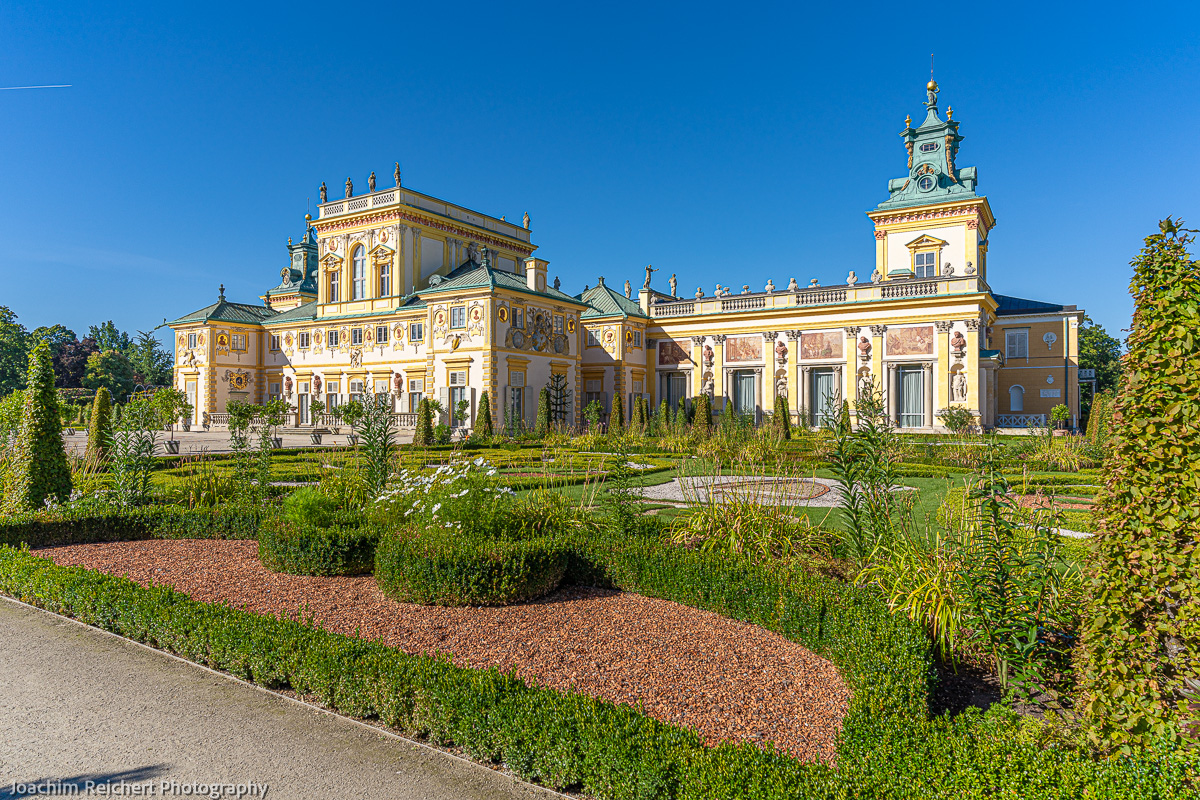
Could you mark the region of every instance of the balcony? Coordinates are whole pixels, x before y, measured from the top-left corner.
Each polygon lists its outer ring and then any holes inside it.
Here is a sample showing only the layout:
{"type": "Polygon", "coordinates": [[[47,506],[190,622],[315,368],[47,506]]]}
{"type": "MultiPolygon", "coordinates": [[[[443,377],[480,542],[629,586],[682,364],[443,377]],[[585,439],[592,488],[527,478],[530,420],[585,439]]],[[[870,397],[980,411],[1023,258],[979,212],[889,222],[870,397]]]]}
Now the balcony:
{"type": "Polygon", "coordinates": [[[650,317],[655,318],[686,317],[733,312],[764,311],[788,308],[803,308],[969,294],[991,291],[979,276],[951,276],[932,279],[902,279],[883,282],[825,287],[806,287],[794,290],[778,290],[774,292],[759,292],[709,298],[681,299],[651,304],[650,317]]]}

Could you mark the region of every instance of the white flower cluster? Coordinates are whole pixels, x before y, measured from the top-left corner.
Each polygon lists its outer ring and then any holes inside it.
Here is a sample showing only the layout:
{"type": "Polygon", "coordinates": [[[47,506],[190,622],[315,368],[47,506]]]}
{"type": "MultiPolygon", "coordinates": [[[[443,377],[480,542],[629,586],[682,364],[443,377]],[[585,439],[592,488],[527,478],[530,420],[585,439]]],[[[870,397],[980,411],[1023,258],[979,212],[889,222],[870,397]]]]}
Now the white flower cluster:
{"type": "MultiPolygon", "coordinates": [[[[404,517],[427,514],[434,522],[438,522],[443,507],[476,492],[480,500],[485,501],[515,494],[510,487],[490,485],[489,479],[497,475],[497,469],[480,457],[472,460],[438,466],[432,473],[403,469],[395,476],[389,487],[375,500],[377,504],[400,503],[409,505],[404,512],[404,517]]],[[[441,528],[462,529],[462,520],[447,520],[440,523],[441,528]]]]}

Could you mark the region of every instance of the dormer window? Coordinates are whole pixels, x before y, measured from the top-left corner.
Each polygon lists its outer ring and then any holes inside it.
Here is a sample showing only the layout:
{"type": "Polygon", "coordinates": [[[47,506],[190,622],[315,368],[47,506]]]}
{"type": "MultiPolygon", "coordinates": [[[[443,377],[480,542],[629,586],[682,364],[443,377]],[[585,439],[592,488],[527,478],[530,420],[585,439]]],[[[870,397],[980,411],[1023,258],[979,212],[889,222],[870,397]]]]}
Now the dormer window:
{"type": "Polygon", "coordinates": [[[919,147],[920,151],[925,153],[937,151],[940,147],[939,143],[935,142],[926,142],[919,147]]]}
{"type": "Polygon", "coordinates": [[[915,254],[914,261],[914,271],[915,277],[922,278],[928,277],[929,278],[936,277],[936,266],[937,252],[920,252],[915,254]]]}

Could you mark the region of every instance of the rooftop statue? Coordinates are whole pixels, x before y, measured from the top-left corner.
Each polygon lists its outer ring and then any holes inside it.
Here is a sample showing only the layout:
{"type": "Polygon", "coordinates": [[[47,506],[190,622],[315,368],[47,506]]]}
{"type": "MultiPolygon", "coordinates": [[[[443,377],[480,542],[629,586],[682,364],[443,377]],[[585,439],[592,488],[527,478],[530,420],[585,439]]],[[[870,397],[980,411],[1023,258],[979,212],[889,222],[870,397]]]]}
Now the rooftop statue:
{"type": "Polygon", "coordinates": [[[353,195],[353,186],[352,181],[350,177],[348,177],[345,186],[345,197],[350,199],[353,195]]]}
{"type": "Polygon", "coordinates": [[[374,192],[376,189],[376,176],[373,170],[368,177],[368,182],[369,192],[374,192]]]}
{"type": "Polygon", "coordinates": [[[529,230],[530,228],[530,223],[531,219],[529,213],[526,211],[523,216],[523,225],[524,229],[529,230]]]}
{"type": "Polygon", "coordinates": [[[319,192],[320,200],[323,203],[327,202],[328,197],[328,193],[326,184],[323,180],[319,188],[319,192]]]}
{"type": "Polygon", "coordinates": [[[398,162],[395,163],[394,177],[397,187],[401,187],[401,171],[400,166],[398,162]]]}
{"type": "Polygon", "coordinates": [[[659,270],[652,268],[652,265],[648,265],[645,269],[646,271],[645,281],[643,285],[643,289],[650,289],[652,276],[652,273],[659,270]]]}
{"type": "Polygon", "coordinates": [[[624,285],[624,290],[626,298],[631,298],[632,290],[632,286],[630,281],[627,279],[624,285]]]}
{"type": "Polygon", "coordinates": [[[676,276],[673,272],[669,280],[670,291],[672,297],[677,297],[677,280],[676,276]]]}

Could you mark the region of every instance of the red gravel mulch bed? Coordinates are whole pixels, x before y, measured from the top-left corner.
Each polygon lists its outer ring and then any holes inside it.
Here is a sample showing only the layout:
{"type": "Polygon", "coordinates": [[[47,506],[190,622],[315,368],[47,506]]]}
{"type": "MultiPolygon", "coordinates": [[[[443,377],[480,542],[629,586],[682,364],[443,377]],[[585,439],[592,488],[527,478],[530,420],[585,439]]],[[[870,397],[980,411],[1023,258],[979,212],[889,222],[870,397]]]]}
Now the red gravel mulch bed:
{"type": "Polygon", "coordinates": [[[305,607],[323,628],[339,633],[376,639],[409,653],[448,653],[456,664],[476,668],[499,667],[550,688],[580,691],[615,703],[639,705],[650,717],[696,730],[710,746],[724,740],[772,742],[799,760],[832,762],[850,692],[832,663],[768,630],[674,603],[626,593],[571,586],[528,604],[494,608],[447,608],[398,603],[383,596],[372,577],[301,577],[268,572],[258,560],[254,541],[160,540],[43,548],[36,553],[61,565],[78,565],[128,577],[142,585],[169,585],[199,601],[225,603],[260,614],[291,617],[305,607]]]}

